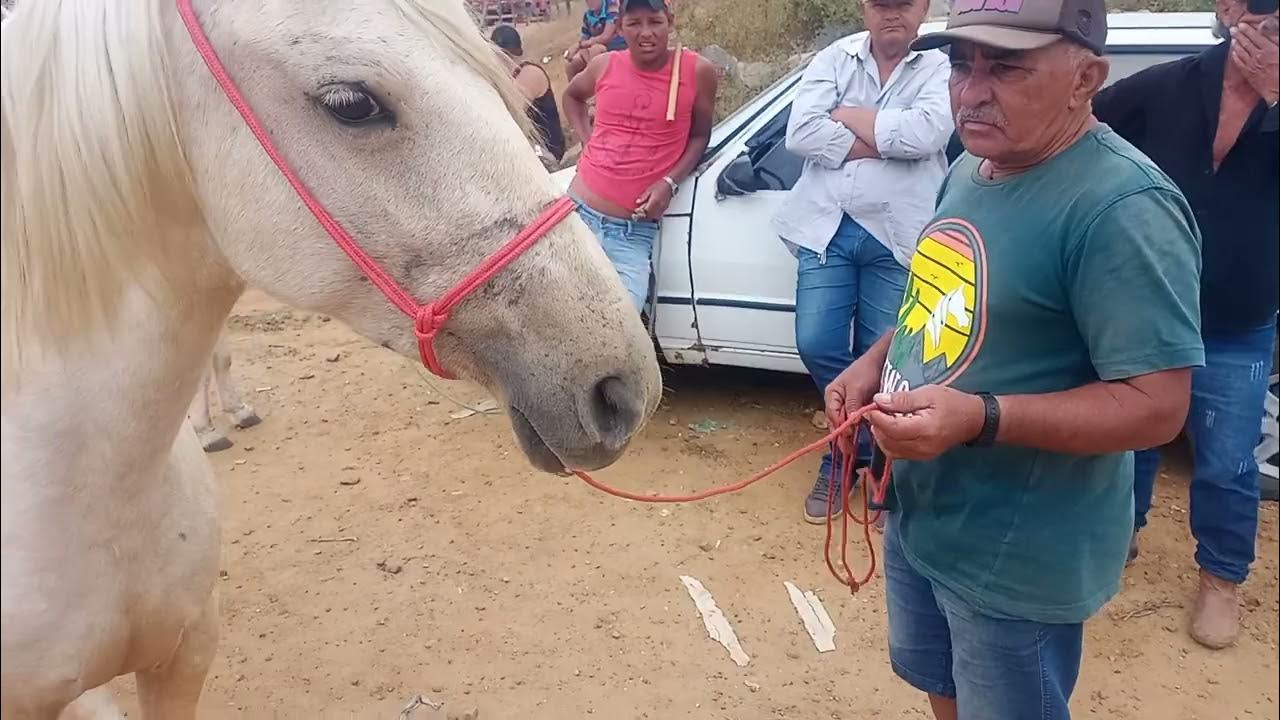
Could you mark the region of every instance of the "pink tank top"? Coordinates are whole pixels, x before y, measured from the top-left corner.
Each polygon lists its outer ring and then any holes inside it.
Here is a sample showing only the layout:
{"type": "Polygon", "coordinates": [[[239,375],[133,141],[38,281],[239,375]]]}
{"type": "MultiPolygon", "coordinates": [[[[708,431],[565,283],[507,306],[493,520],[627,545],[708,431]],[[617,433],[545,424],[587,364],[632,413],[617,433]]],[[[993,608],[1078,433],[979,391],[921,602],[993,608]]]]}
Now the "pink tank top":
{"type": "Polygon", "coordinates": [[[652,185],[670,172],[687,147],[696,93],[696,73],[699,56],[687,48],[683,51],[674,122],[665,120],[674,52],[662,70],[644,71],[637,69],[626,51],[608,52],[608,62],[596,85],[596,109],[592,134],[579,160],[577,175],[596,195],[626,208],[636,208],[636,199],[652,185]]]}

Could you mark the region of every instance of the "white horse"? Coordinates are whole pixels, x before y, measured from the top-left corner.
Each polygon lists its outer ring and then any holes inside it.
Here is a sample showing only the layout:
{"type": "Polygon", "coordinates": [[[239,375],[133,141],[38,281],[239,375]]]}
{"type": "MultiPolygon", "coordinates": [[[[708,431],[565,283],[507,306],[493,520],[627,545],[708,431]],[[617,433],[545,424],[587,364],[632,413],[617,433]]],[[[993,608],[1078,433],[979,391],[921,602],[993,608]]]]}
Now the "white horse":
{"type": "MultiPolygon", "coordinates": [[[[2,607],[0,689],[5,720],[96,710],[112,677],[134,672],[145,718],[191,718],[216,649],[219,534],[213,474],[185,415],[225,319],[247,283],[298,307],[335,316],[370,339],[417,360],[414,328],[334,245],[285,183],[206,70],[170,0],[43,0],[25,5],[4,24],[0,66],[0,163],[2,238],[2,607]]],[[[213,45],[278,146],[315,195],[396,281],[422,301],[440,296],[556,197],[556,190],[526,142],[514,89],[458,0],[307,0],[198,0],[197,13],[213,45]]],[[[459,306],[434,345],[451,372],[487,386],[508,408],[519,444],[537,468],[597,468],[615,461],[658,404],[661,379],[647,335],[599,245],[581,222],[572,216],[459,306]]]]}
{"type": "Polygon", "coordinates": [[[213,422],[211,398],[216,393],[219,409],[227,415],[235,428],[243,430],[260,424],[261,419],[253,407],[245,401],[230,373],[232,358],[224,338],[220,336],[213,350],[210,361],[197,387],[196,393],[189,410],[188,417],[205,452],[218,452],[229,448],[234,444],[213,422]]]}

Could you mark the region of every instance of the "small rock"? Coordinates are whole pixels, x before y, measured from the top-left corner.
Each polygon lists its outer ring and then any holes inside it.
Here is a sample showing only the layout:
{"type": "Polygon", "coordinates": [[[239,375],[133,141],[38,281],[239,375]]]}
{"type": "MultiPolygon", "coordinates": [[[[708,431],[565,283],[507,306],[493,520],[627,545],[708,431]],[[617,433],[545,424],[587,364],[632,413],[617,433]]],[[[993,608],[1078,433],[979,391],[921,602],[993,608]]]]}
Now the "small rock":
{"type": "Polygon", "coordinates": [[[225,580],[229,580],[229,575],[228,571],[224,570],[220,570],[219,575],[220,579],[225,580]]]}
{"type": "Polygon", "coordinates": [[[777,64],[765,62],[743,62],[738,64],[736,71],[737,77],[743,85],[749,89],[756,90],[762,89],[781,76],[782,70],[777,64]]]}
{"type": "Polygon", "coordinates": [[[718,540],[712,541],[708,540],[699,544],[698,546],[702,551],[706,552],[710,552],[715,549],[719,548],[720,541],[718,540]]]}
{"type": "Polygon", "coordinates": [[[753,693],[760,691],[760,685],[750,680],[744,680],[744,685],[753,693]]]}
{"type": "Polygon", "coordinates": [[[820,430],[828,430],[830,426],[826,415],[823,410],[816,410],[811,417],[811,424],[816,428],[820,430]]]}
{"type": "Polygon", "coordinates": [[[734,75],[740,62],[735,57],[723,48],[713,44],[705,47],[698,51],[699,55],[709,61],[719,72],[723,76],[730,76],[734,75]]]}
{"type": "Polygon", "coordinates": [[[325,359],[327,362],[334,363],[339,361],[342,357],[342,353],[340,351],[336,351],[326,355],[325,359]]]}
{"type": "Polygon", "coordinates": [[[314,378],[315,374],[312,372],[306,372],[298,376],[300,380],[306,380],[314,378]]]}
{"type": "Polygon", "coordinates": [[[377,563],[376,566],[379,570],[389,574],[399,574],[403,569],[402,565],[386,560],[382,560],[377,563]]]}
{"type": "Polygon", "coordinates": [[[621,633],[616,629],[610,632],[610,637],[616,640],[622,637],[621,633]]]}
{"type": "Polygon", "coordinates": [[[346,486],[353,486],[359,484],[362,480],[358,477],[351,477],[349,478],[343,478],[339,480],[339,484],[346,486]]]}

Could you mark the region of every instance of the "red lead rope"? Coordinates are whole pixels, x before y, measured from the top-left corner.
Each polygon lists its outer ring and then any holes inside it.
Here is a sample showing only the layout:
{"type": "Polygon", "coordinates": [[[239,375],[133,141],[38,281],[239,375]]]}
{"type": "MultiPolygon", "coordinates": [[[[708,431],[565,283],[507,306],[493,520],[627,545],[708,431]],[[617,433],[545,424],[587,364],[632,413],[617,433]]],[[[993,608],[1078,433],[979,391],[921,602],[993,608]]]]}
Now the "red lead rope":
{"type": "Polygon", "coordinates": [[[458,284],[435,301],[422,305],[380,268],[310,192],[271,141],[266,131],[226,70],[203,30],[189,0],[176,0],[177,8],[195,47],[220,87],[268,156],[323,229],[393,305],[413,320],[422,362],[432,372],[444,378],[451,377],[440,364],[433,348],[434,338],[450,317],[452,311],[465,297],[488,281],[539,240],[576,208],[573,201],[564,196],[548,206],[527,226],[509,242],[485,260],[458,284]]]}
{"type": "MultiPolygon", "coordinates": [[[[834,531],[834,492],[828,491],[824,560],[831,574],[854,594],[875,575],[876,558],[871,536],[871,528],[880,516],[880,510],[871,512],[867,505],[873,500],[877,506],[883,506],[889,487],[892,461],[886,461],[882,476],[876,479],[869,470],[864,470],[862,474],[864,486],[861,518],[855,515],[850,505],[853,476],[853,463],[838,450],[833,450],[832,479],[839,478],[839,486],[836,490],[842,499],[839,568],[833,559],[831,549],[834,531]],[[858,579],[848,565],[847,554],[850,519],[863,527],[863,535],[869,557],[868,570],[858,579]]],[[[867,405],[850,414],[848,418],[824,437],[791,453],[776,463],[746,478],[733,483],[686,495],[644,495],[615,488],[594,479],[587,472],[575,471],[575,475],[592,487],[615,497],[646,503],[688,503],[739,491],[775,473],[804,456],[832,445],[841,434],[853,426],[855,448],[860,432],[867,431],[865,415],[876,406],[867,405]]]]}

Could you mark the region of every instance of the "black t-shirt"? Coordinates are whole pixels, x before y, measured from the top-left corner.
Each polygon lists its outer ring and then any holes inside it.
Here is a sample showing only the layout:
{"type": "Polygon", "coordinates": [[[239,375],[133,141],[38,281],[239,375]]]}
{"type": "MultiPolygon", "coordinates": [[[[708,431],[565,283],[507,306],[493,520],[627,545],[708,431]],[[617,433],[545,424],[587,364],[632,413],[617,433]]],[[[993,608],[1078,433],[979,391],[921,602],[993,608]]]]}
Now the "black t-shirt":
{"type": "Polygon", "coordinates": [[[1154,66],[1122,80],[1101,92],[1094,100],[1094,114],[1149,157],[1175,182],[1190,204],[1202,236],[1201,314],[1204,334],[1232,334],[1275,323],[1280,290],[1280,112],[1259,101],[1236,142],[1214,173],[1212,149],[1218,122],[1224,71],[1230,42],[1224,42],[1197,55],[1154,66]]]}
{"type": "MultiPolygon", "coordinates": [[[[563,130],[554,94],[548,77],[548,89],[544,94],[532,101],[527,111],[528,116],[541,135],[546,150],[550,152],[557,161],[562,160],[566,149],[563,130]]],[[[516,74],[520,68],[527,66],[535,68],[546,76],[546,71],[536,63],[524,62],[517,67],[516,74]]]]}

